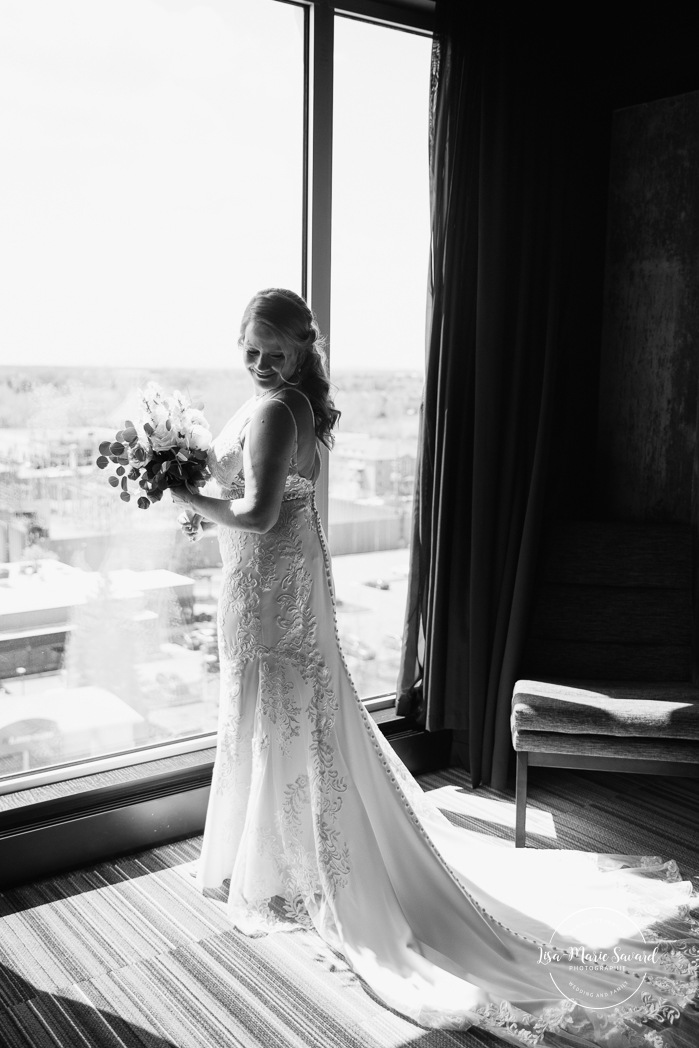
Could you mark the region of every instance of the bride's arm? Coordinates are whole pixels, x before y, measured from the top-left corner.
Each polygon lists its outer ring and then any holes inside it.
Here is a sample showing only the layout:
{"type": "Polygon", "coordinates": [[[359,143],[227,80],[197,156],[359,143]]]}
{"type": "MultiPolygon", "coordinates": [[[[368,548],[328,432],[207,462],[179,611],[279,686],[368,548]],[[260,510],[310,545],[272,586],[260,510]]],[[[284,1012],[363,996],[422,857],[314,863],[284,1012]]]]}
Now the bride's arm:
{"type": "Polygon", "coordinates": [[[189,503],[196,512],[215,524],[251,532],[264,533],[270,530],[278,519],[286,479],[296,437],[295,423],[288,409],[280,402],[269,400],[262,403],[251,419],[245,440],[243,465],[245,481],[245,492],[242,498],[227,501],[192,493],[183,488],[172,489],[174,496],[189,503]]]}

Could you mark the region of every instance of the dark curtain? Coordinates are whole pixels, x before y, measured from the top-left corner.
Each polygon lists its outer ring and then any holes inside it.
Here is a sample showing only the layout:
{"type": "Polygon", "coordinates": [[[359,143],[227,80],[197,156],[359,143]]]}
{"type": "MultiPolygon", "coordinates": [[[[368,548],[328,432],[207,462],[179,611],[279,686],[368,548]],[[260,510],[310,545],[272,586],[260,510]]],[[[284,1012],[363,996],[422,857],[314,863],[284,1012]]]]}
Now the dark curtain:
{"type": "Polygon", "coordinates": [[[589,497],[589,467],[594,456],[596,387],[600,334],[609,119],[591,78],[588,47],[556,39],[555,28],[464,12],[462,4],[438,3],[431,81],[430,182],[432,223],[425,390],[422,410],[406,625],[397,711],[421,720],[430,729],[451,728],[466,746],[473,785],[486,782],[503,789],[507,779],[511,754],[509,723],[510,699],[525,641],[536,564],[546,515],[589,497]]]}

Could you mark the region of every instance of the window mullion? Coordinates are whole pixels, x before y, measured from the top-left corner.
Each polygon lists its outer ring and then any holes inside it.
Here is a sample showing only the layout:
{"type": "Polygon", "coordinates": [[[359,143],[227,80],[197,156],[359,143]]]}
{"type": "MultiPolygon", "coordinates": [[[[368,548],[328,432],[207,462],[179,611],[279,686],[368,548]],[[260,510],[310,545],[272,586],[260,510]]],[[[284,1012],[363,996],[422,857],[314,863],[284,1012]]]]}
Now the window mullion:
{"type": "MultiPolygon", "coordinates": [[[[334,4],[329,0],[317,0],[310,9],[309,84],[309,174],[308,183],[309,199],[307,211],[309,228],[307,239],[309,253],[307,294],[320,326],[328,341],[328,361],[330,365],[330,344],[331,322],[330,307],[331,271],[332,171],[334,17],[334,4]]],[[[328,527],[328,454],[323,448],[321,473],[316,488],[317,502],[324,528],[328,527]]]]}

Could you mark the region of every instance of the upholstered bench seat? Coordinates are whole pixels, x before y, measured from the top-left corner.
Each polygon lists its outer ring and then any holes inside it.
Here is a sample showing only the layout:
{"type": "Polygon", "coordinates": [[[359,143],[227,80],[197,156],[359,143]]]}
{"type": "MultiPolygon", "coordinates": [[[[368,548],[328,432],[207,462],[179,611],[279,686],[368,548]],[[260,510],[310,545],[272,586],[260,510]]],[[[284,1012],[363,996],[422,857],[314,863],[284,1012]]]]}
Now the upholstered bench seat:
{"type": "Polygon", "coordinates": [[[532,749],[525,737],[561,733],[575,736],[575,743],[584,744],[584,735],[595,735],[657,739],[691,740],[699,742],[699,688],[683,683],[623,683],[608,685],[600,682],[572,684],[534,680],[519,680],[514,687],[511,724],[515,749],[532,749]]]}

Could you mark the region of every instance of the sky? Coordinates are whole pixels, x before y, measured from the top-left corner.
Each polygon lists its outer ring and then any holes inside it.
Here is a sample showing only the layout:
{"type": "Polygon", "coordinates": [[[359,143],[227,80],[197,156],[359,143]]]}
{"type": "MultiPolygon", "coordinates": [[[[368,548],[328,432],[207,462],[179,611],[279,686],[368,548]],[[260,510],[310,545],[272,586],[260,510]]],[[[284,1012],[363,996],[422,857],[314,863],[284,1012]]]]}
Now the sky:
{"type": "MultiPolygon", "coordinates": [[[[288,286],[300,291],[302,160],[302,17],[299,7],[269,0],[3,0],[0,4],[0,364],[93,366],[227,366],[235,362],[239,318],[249,297],[262,286],[288,286]]],[[[336,30],[331,364],[335,367],[422,369],[428,249],[427,115],[430,43],[426,38],[338,18],[336,30]]]]}

